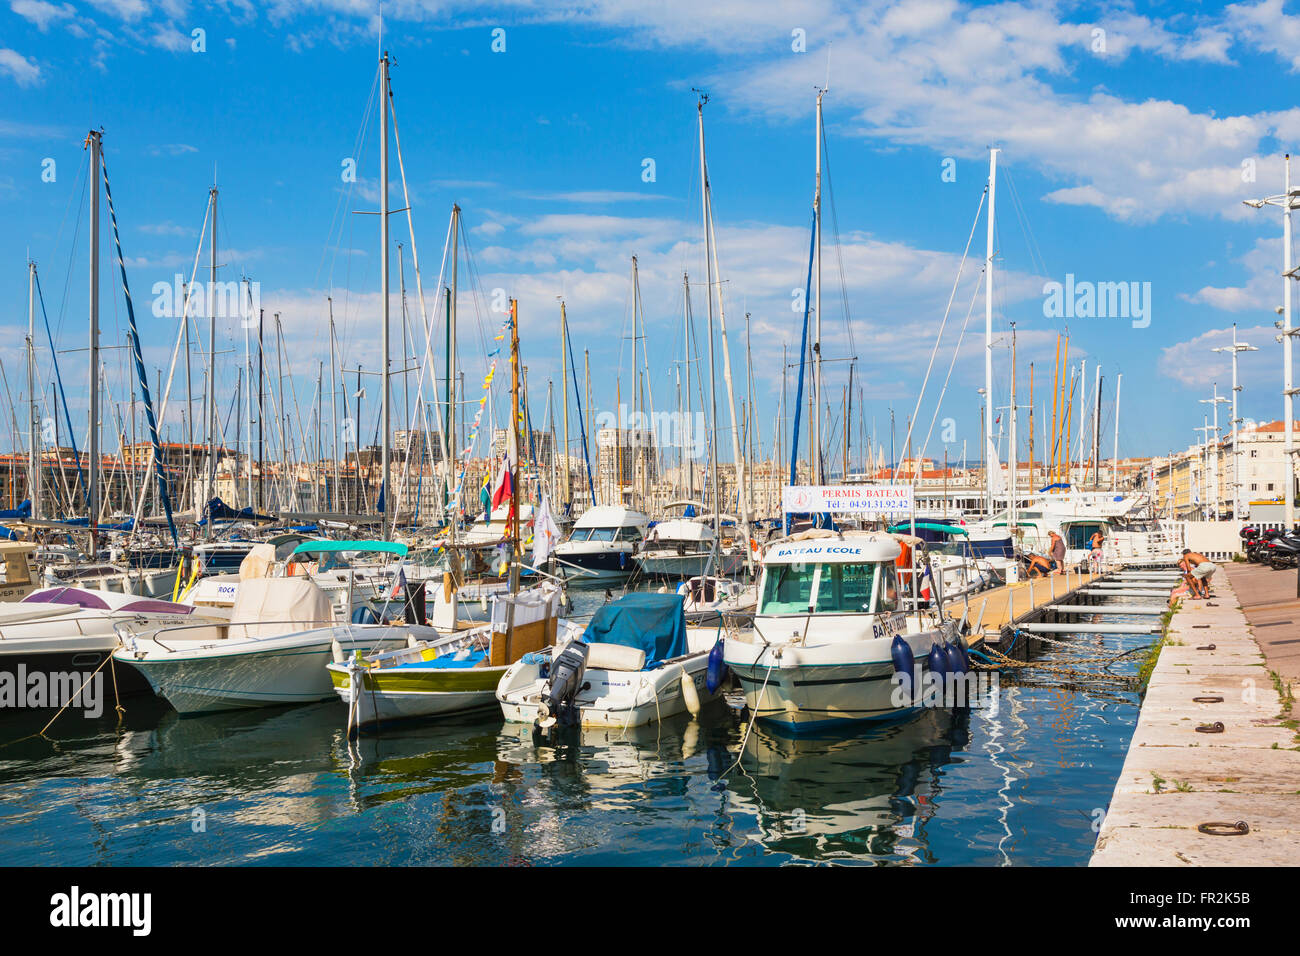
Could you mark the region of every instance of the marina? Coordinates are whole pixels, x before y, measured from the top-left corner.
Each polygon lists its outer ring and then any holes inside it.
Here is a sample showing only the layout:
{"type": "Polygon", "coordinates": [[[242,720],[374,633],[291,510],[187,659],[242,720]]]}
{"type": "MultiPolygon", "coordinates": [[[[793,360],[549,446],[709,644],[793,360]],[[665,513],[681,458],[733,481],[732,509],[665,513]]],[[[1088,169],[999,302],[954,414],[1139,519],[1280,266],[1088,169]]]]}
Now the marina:
{"type": "Polygon", "coordinates": [[[907,912],[976,901],[1031,939],[1054,939],[1067,918],[1086,945],[1112,934],[1178,945],[1180,929],[1241,946],[1240,931],[1282,923],[1280,866],[1300,865],[1300,474],[1293,370],[1297,116],[1287,84],[1261,80],[1298,67],[1276,38],[1300,38],[1300,0],[1199,5],[1195,10],[930,0],[722,6],[239,0],[11,0],[0,11],[0,864],[20,872],[0,911],[14,928],[190,942],[223,900],[240,900],[211,935],[301,946],[427,936],[431,923],[402,918],[432,875],[435,906],[540,900],[526,945],[591,921],[558,877],[698,881],[707,919],[720,892],[804,902],[827,880],[856,880],[886,944],[901,939],[907,912]]]}

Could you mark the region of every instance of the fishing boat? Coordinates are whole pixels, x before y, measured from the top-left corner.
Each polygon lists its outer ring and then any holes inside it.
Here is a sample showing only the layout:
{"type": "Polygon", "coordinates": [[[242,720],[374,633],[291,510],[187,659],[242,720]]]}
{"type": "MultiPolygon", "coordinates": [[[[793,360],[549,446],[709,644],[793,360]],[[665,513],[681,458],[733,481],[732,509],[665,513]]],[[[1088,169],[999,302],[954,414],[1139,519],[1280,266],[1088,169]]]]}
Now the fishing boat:
{"type": "Polygon", "coordinates": [[[816,528],[770,545],[764,556],[759,602],[753,628],[726,635],[723,656],[726,665],[738,680],[753,717],[792,733],[811,732],[856,721],[901,719],[912,715],[920,704],[928,672],[964,671],[967,659],[955,624],[929,609],[906,612],[895,567],[904,550],[897,536],[879,532],[833,532],[816,528]],[[900,706],[895,693],[897,669],[911,690],[900,706]]]}
{"type": "Polygon", "coordinates": [[[542,731],[557,726],[631,728],[686,712],[697,713],[702,705],[716,698],[721,688],[708,689],[709,654],[718,639],[713,628],[687,628],[681,594],[631,593],[602,607],[584,630],[567,620],[552,650],[528,655],[505,671],[495,693],[507,721],[533,723],[542,731]]]}
{"type": "Polygon", "coordinates": [[[623,506],[599,505],[585,511],[575,522],[568,539],[556,546],[554,556],[557,564],[567,576],[579,583],[600,583],[624,579],[636,569],[634,555],[648,528],[649,518],[643,513],[623,506]]]}
{"type": "Polygon", "coordinates": [[[349,733],[368,731],[396,721],[456,714],[496,705],[495,689],[511,663],[526,655],[543,649],[555,640],[559,618],[561,590],[549,583],[514,594],[506,593],[492,597],[492,622],[465,630],[407,642],[406,646],[378,653],[343,654],[341,646],[327,668],[335,692],[348,707],[349,733]]]}
{"type": "Polygon", "coordinates": [[[520,468],[518,424],[520,420],[520,378],[517,303],[512,299],[505,331],[510,337],[512,420],[498,481],[495,505],[511,503],[504,518],[510,562],[507,592],[491,595],[492,615],[490,624],[420,640],[410,639],[406,647],[376,654],[345,653],[337,646],[328,673],[336,692],[348,707],[348,735],[396,720],[454,714],[492,705],[497,684],[511,665],[554,642],[563,590],[549,581],[533,588],[521,589],[519,486],[520,468]]]}

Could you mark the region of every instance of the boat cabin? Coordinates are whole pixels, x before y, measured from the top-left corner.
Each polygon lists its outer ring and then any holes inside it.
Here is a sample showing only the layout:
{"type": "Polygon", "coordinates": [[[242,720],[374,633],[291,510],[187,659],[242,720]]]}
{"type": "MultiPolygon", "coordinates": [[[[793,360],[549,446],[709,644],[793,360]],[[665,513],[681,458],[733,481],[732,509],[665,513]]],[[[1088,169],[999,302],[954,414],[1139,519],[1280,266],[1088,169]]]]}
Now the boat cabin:
{"type": "Polygon", "coordinates": [[[770,545],[765,553],[757,614],[759,618],[793,615],[824,614],[875,614],[895,612],[901,608],[896,563],[902,552],[902,545],[896,537],[885,533],[856,533],[842,536],[829,531],[813,530],[770,545]]]}

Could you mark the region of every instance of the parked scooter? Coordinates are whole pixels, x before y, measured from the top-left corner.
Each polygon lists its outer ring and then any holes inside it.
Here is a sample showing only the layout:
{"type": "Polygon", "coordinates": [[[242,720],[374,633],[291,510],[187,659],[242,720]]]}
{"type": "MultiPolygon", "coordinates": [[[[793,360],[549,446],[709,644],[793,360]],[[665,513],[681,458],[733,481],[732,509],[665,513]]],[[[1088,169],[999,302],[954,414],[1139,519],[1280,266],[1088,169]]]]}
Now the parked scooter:
{"type": "Polygon", "coordinates": [[[1261,559],[1265,563],[1273,569],[1278,570],[1300,566],[1300,532],[1295,528],[1289,533],[1279,532],[1267,541],[1267,547],[1261,559]]]}

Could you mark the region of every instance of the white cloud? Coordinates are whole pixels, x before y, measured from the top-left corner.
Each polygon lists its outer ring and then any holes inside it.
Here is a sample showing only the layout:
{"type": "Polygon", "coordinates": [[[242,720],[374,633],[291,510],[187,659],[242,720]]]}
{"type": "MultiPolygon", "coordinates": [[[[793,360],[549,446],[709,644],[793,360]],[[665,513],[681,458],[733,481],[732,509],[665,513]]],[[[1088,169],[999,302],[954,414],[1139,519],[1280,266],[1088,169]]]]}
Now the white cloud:
{"type": "Polygon", "coordinates": [[[36,61],[28,58],[11,49],[5,48],[0,48],[0,76],[8,75],[21,87],[25,88],[37,85],[41,80],[41,70],[36,61]]]}
{"type": "Polygon", "coordinates": [[[66,3],[59,5],[41,0],[13,0],[10,7],[13,11],[36,25],[42,32],[46,31],[52,22],[67,20],[75,17],[76,11],[70,4],[66,3]]]}

